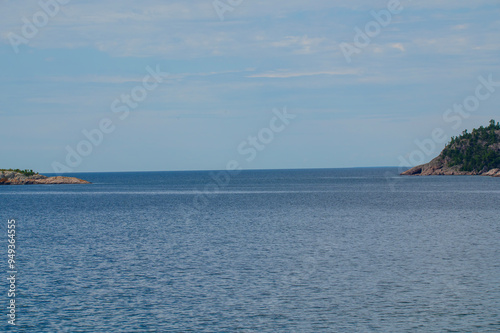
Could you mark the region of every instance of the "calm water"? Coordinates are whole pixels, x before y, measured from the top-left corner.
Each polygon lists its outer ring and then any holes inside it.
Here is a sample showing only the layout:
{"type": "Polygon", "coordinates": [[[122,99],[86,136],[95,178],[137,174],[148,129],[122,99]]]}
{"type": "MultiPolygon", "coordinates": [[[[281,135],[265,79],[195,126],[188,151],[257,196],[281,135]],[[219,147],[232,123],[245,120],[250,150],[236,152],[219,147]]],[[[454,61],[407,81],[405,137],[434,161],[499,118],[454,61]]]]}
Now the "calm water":
{"type": "MultiPolygon", "coordinates": [[[[8,218],[17,218],[18,236],[17,322],[19,331],[36,332],[500,332],[500,179],[481,177],[397,177],[397,169],[374,169],[248,171],[232,176],[228,185],[222,176],[218,193],[212,175],[206,172],[77,174],[95,184],[83,185],[0,187],[0,229],[3,243],[2,275],[7,276],[6,226],[8,218]]],[[[4,278],[2,297],[2,330],[7,330],[7,283],[4,278]]]]}

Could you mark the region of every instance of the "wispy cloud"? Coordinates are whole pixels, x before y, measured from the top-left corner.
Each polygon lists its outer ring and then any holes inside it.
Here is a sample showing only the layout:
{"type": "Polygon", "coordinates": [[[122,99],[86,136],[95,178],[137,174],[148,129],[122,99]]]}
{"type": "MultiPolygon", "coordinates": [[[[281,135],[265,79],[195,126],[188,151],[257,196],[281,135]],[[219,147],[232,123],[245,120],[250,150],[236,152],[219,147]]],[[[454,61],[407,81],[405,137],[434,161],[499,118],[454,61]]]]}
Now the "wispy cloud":
{"type": "Polygon", "coordinates": [[[390,46],[395,49],[397,49],[401,51],[401,52],[405,52],[405,48],[403,44],[401,43],[392,43],[390,46]]]}
{"type": "Polygon", "coordinates": [[[112,84],[135,83],[141,83],[143,78],[139,77],[111,76],[86,75],[85,75],[76,77],[74,76],[70,76],[52,77],[47,79],[52,82],[69,83],[108,83],[112,84]]]}
{"type": "Polygon", "coordinates": [[[452,26],[452,30],[458,31],[467,29],[468,28],[468,24],[458,24],[460,25],[456,25],[452,26]]]}
{"type": "Polygon", "coordinates": [[[271,45],[275,47],[291,48],[294,54],[311,54],[315,52],[319,51],[319,47],[322,42],[326,39],[317,37],[315,38],[310,38],[306,35],[304,36],[288,36],[283,40],[276,42],[272,42],[271,45]]]}
{"type": "MultiPolygon", "coordinates": [[[[104,83],[114,84],[137,83],[143,83],[144,77],[139,75],[137,76],[123,76],[115,75],[117,76],[95,75],[82,75],[80,76],[60,76],[47,78],[47,81],[53,82],[70,83],[104,83]]],[[[166,80],[178,79],[182,79],[190,77],[206,77],[233,74],[254,72],[255,68],[248,68],[243,70],[231,70],[219,71],[205,72],[183,73],[177,73],[169,74],[166,80]]],[[[155,81],[152,77],[150,81],[155,81]]]]}
{"type": "Polygon", "coordinates": [[[326,75],[333,76],[356,75],[361,74],[361,70],[357,69],[341,69],[333,71],[320,71],[300,72],[280,71],[254,74],[247,77],[254,78],[290,78],[312,76],[326,75]]]}

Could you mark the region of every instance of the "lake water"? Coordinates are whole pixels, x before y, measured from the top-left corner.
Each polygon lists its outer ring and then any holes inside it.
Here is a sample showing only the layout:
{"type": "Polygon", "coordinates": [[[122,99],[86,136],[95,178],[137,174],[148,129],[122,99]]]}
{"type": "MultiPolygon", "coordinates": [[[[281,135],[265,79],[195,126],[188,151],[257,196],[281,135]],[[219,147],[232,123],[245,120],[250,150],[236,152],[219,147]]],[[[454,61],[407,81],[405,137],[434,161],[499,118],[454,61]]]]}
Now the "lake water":
{"type": "Polygon", "coordinates": [[[15,330],[7,324],[8,281],[3,282],[1,328],[5,331],[44,332],[500,332],[500,179],[483,177],[399,177],[397,168],[247,171],[227,178],[204,172],[94,173],[75,175],[95,183],[91,185],[0,186],[0,229],[4,243],[3,275],[7,277],[7,220],[15,217],[17,228],[17,326],[15,330]]]}

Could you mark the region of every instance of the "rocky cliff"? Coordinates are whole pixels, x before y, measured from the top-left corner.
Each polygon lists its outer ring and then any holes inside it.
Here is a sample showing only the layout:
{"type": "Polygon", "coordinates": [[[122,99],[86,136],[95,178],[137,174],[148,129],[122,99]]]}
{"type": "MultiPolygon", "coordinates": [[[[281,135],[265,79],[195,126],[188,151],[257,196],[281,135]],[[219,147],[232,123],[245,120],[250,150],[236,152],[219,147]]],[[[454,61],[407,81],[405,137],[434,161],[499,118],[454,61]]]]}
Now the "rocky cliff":
{"type": "Polygon", "coordinates": [[[60,176],[52,177],[48,177],[40,174],[26,175],[22,173],[13,171],[0,171],[0,185],[17,185],[40,184],[91,184],[87,181],[72,177],[64,177],[60,176]]]}
{"type": "Polygon", "coordinates": [[[440,155],[427,164],[416,166],[402,173],[402,175],[480,175],[496,177],[500,177],[500,123],[495,123],[493,119],[488,127],[482,127],[475,129],[469,134],[466,129],[460,136],[452,138],[450,142],[440,154],[440,155]]]}

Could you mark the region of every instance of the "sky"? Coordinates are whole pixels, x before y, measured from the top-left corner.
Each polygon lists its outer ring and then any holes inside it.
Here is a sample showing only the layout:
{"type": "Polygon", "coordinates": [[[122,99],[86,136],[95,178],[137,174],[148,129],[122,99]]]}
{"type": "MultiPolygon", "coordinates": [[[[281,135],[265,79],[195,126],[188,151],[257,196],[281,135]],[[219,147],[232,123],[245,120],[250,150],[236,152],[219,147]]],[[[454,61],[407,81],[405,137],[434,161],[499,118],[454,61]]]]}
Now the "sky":
{"type": "Polygon", "coordinates": [[[112,1],[108,0],[53,0],[31,1],[0,0],[0,168],[29,168],[44,173],[126,171],[224,170],[230,165],[247,169],[332,168],[411,165],[427,162],[438,155],[450,137],[500,118],[500,2],[496,0],[347,1],[175,0],[112,1]]]}

